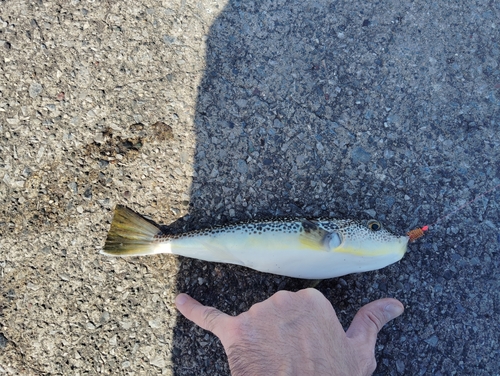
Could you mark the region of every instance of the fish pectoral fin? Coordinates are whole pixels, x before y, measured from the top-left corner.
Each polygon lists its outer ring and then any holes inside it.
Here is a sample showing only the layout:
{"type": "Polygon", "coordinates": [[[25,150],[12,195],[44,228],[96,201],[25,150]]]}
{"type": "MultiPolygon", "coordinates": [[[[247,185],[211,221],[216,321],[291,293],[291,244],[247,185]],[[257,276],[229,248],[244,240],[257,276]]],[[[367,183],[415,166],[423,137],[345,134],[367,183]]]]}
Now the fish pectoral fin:
{"type": "Polygon", "coordinates": [[[299,237],[301,243],[305,246],[312,249],[320,251],[328,251],[329,249],[328,244],[331,233],[318,226],[318,224],[312,221],[308,220],[303,220],[301,224],[302,224],[302,228],[299,237]]]}

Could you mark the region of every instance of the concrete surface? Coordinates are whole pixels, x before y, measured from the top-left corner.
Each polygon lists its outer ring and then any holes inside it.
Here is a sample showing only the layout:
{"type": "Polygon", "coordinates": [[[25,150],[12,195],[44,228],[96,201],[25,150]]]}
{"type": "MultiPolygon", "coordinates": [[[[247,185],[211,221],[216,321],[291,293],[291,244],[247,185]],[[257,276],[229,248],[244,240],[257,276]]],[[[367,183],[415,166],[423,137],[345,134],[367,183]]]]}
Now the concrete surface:
{"type": "MultiPolygon", "coordinates": [[[[355,1],[200,1],[184,0],[123,2],[1,0],[0,6],[0,375],[103,374],[229,375],[226,358],[217,339],[178,316],[172,302],[177,291],[185,291],[204,302],[236,315],[280,289],[300,289],[304,282],[255,272],[243,268],[165,256],[121,260],[99,256],[115,204],[122,203],[180,231],[267,215],[293,215],[377,218],[396,233],[404,233],[418,225],[430,224],[500,183],[500,89],[499,2],[490,1],[433,2],[428,0],[371,2],[355,1]]],[[[500,369],[499,188],[433,226],[425,238],[415,243],[401,262],[379,271],[324,281],[317,287],[330,299],[346,328],[356,311],[367,302],[388,295],[402,300],[407,312],[382,330],[377,345],[378,375],[496,375],[500,369]]]]}

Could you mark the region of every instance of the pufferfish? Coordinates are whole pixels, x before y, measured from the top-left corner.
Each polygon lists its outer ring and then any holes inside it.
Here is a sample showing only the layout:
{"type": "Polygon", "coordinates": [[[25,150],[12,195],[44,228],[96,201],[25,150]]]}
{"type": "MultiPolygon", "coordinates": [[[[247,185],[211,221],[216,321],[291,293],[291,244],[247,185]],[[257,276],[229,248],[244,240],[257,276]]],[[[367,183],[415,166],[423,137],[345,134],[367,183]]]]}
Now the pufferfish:
{"type": "Polygon", "coordinates": [[[386,230],[378,220],[363,221],[339,219],[311,219],[293,218],[253,221],[216,227],[173,235],[162,232],[161,228],[124,206],[118,205],[115,209],[114,215],[106,241],[101,253],[110,256],[138,256],[164,253],[179,255],[211,262],[228,263],[244,266],[258,271],[296,278],[317,280],[337,277],[349,274],[380,269],[398,261],[404,256],[412,236],[397,236],[386,230]]]}

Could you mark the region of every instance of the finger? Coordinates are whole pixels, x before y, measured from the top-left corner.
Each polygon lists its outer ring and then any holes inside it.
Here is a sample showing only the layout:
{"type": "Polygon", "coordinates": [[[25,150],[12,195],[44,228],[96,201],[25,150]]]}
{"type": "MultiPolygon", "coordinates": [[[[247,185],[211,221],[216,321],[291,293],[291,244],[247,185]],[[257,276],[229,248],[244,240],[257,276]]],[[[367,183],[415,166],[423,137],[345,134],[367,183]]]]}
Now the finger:
{"type": "Polygon", "coordinates": [[[386,298],[372,302],[364,306],[358,311],[346,333],[347,337],[357,339],[373,348],[375,347],[377,335],[385,324],[402,314],[404,310],[402,303],[395,299],[386,298]]]}
{"type": "Polygon", "coordinates": [[[186,294],[179,294],[175,301],[177,309],[188,319],[204,329],[210,331],[220,338],[223,334],[221,332],[228,319],[231,319],[232,317],[212,307],[205,306],[200,303],[186,294]]]}
{"type": "Polygon", "coordinates": [[[322,309],[322,312],[331,319],[340,325],[334,309],[332,305],[328,299],[318,290],[313,288],[309,288],[300,290],[295,294],[303,299],[307,299],[312,308],[316,309],[314,310],[322,309]]]}

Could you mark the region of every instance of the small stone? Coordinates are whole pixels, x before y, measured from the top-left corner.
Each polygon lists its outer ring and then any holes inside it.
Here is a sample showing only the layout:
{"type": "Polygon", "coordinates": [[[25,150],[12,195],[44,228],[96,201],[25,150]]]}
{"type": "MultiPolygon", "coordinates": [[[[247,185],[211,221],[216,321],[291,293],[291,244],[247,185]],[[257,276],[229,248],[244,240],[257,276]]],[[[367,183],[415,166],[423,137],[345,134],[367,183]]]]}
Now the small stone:
{"type": "Polygon", "coordinates": [[[389,159],[390,159],[394,156],[394,152],[392,150],[388,150],[388,149],[384,151],[384,158],[389,159]]]}
{"type": "Polygon", "coordinates": [[[389,197],[385,197],[385,199],[384,199],[387,206],[390,208],[395,204],[396,200],[394,197],[388,196],[389,197]]]}
{"type": "Polygon", "coordinates": [[[365,210],[365,214],[366,212],[371,218],[375,218],[376,216],[376,211],[372,209],[367,209],[369,210],[365,210]]]}
{"type": "Polygon", "coordinates": [[[68,188],[71,190],[73,194],[77,194],[78,193],[78,189],[77,184],[76,182],[72,182],[68,184],[68,188]]]}
{"type": "Polygon", "coordinates": [[[8,186],[12,185],[11,184],[10,176],[7,174],[5,174],[3,178],[3,182],[8,186]]]}
{"type": "Polygon", "coordinates": [[[5,348],[7,346],[8,342],[7,338],[2,334],[4,333],[0,333],[0,348],[5,348]]]}
{"type": "Polygon", "coordinates": [[[92,187],[88,187],[83,194],[84,199],[89,200],[93,199],[92,198],[92,187]]]}
{"type": "Polygon", "coordinates": [[[41,94],[41,93],[43,90],[43,88],[41,84],[34,82],[30,85],[29,89],[29,93],[30,97],[34,98],[41,94]]]}
{"type": "Polygon", "coordinates": [[[351,153],[351,158],[353,163],[368,163],[371,159],[371,154],[359,146],[359,147],[354,148],[351,153]]]}
{"type": "Polygon", "coordinates": [[[304,163],[307,160],[307,156],[303,154],[301,154],[296,157],[296,163],[300,165],[304,163]]]}
{"type": "Polygon", "coordinates": [[[106,312],[103,312],[100,318],[100,323],[102,324],[108,321],[109,321],[110,316],[109,312],[105,311],[106,312]]]}
{"type": "Polygon", "coordinates": [[[248,172],[248,168],[247,164],[244,160],[240,159],[237,162],[237,166],[236,168],[238,172],[242,174],[246,174],[248,172]]]}
{"type": "Polygon", "coordinates": [[[166,361],[160,356],[154,357],[156,358],[151,359],[150,364],[156,367],[160,368],[164,368],[166,365],[166,361]]]}
{"type": "Polygon", "coordinates": [[[30,177],[31,176],[33,171],[28,167],[25,167],[22,173],[22,175],[26,178],[30,177]]]}
{"type": "Polygon", "coordinates": [[[109,198],[107,198],[103,199],[97,200],[98,203],[104,207],[109,208],[111,202],[109,198]]]}
{"type": "Polygon", "coordinates": [[[110,337],[109,344],[111,346],[116,346],[117,344],[117,335],[115,334],[111,339],[110,337]]]}
{"type": "Polygon", "coordinates": [[[396,368],[398,372],[398,373],[403,374],[405,370],[405,365],[403,361],[401,360],[397,360],[396,363],[396,368]]]}
{"type": "Polygon", "coordinates": [[[120,326],[124,329],[127,330],[131,328],[132,326],[132,322],[128,321],[121,321],[123,322],[119,322],[120,326]]]}
{"type": "Polygon", "coordinates": [[[35,291],[39,289],[40,288],[39,286],[34,284],[30,282],[28,282],[26,286],[27,288],[35,291]]]}
{"type": "Polygon", "coordinates": [[[175,37],[167,35],[164,35],[162,38],[164,43],[169,45],[173,44],[178,40],[175,37]]]}
{"type": "Polygon", "coordinates": [[[154,329],[157,329],[161,327],[162,326],[162,322],[161,319],[154,319],[156,320],[152,320],[148,321],[149,326],[154,329]]]}
{"type": "Polygon", "coordinates": [[[438,341],[438,337],[434,335],[433,336],[429,338],[426,340],[424,341],[432,347],[435,347],[437,345],[438,341]]]}
{"type": "Polygon", "coordinates": [[[76,209],[79,214],[81,214],[85,211],[84,210],[82,206],[77,206],[77,207],[76,209]]]}
{"type": "Polygon", "coordinates": [[[453,274],[451,270],[445,270],[443,274],[443,276],[446,280],[450,280],[453,276],[453,274]]]}

